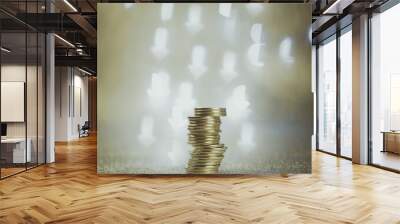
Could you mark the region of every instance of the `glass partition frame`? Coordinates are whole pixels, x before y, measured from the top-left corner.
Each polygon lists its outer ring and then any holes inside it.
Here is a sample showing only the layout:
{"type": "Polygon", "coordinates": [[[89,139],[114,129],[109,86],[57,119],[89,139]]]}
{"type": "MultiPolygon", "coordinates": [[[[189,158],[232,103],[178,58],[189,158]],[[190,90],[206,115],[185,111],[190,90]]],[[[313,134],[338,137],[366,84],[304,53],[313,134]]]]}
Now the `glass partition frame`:
{"type": "Polygon", "coordinates": [[[342,105],[341,98],[343,97],[341,88],[343,85],[341,77],[341,59],[342,55],[340,49],[341,51],[341,37],[348,32],[352,31],[351,24],[340,30],[339,30],[333,35],[324,40],[319,44],[317,44],[316,57],[316,80],[317,94],[316,105],[317,109],[316,114],[316,135],[317,133],[316,142],[316,150],[322,152],[343,158],[350,160],[352,159],[349,153],[344,153],[347,155],[343,155],[342,150],[342,122],[341,117],[342,113],[341,106],[342,105]],[[320,111],[323,106],[320,102],[322,97],[320,91],[322,91],[321,86],[321,75],[320,69],[321,57],[320,53],[318,49],[323,45],[327,44],[334,41],[336,46],[335,47],[336,51],[335,52],[335,79],[335,124],[334,126],[336,130],[334,131],[335,139],[334,137],[335,145],[332,149],[326,149],[320,140],[321,132],[322,131],[319,124],[321,121],[320,111]]]}
{"type": "MultiPolygon", "coordinates": [[[[382,50],[374,45],[378,43],[375,41],[382,41],[378,36],[383,34],[378,33],[374,20],[376,15],[382,14],[391,9],[395,7],[399,10],[400,9],[400,5],[398,1],[388,1],[372,11],[369,12],[368,27],[368,143],[368,164],[379,168],[397,173],[400,173],[399,163],[393,164],[393,161],[388,160],[392,165],[388,165],[384,162],[380,161],[377,155],[378,152],[383,152],[384,141],[382,139],[381,141],[377,140],[377,134],[374,130],[377,122],[374,122],[374,116],[376,116],[378,110],[376,105],[377,97],[383,93],[377,93],[377,89],[375,83],[377,78],[381,71],[377,71],[377,67],[381,67],[380,59],[376,59],[380,57],[381,53],[376,51],[382,50]],[[382,147],[378,146],[382,144],[382,147]],[[379,151],[380,148],[383,151],[379,151]]],[[[398,32],[398,29],[392,25],[388,28],[398,32]]],[[[391,129],[392,124],[386,125],[386,126],[391,127],[387,129],[391,129]]],[[[395,49],[399,47],[397,44],[394,48],[395,49]]],[[[391,98],[389,92],[389,99],[391,98]]],[[[389,121],[390,124],[390,118],[389,121]]]]}
{"type": "MultiPolygon", "coordinates": [[[[12,67],[18,67],[19,76],[24,76],[24,104],[24,122],[6,122],[19,126],[17,132],[11,134],[25,140],[23,146],[24,149],[22,163],[18,162],[18,170],[14,170],[6,172],[5,167],[15,165],[14,155],[9,156],[4,154],[4,150],[15,151],[14,147],[10,150],[4,144],[0,144],[0,179],[6,178],[46,163],[46,65],[46,33],[36,29],[20,21],[16,20],[19,26],[12,30],[2,29],[0,22],[0,46],[13,45],[9,50],[12,51],[1,50],[0,55],[0,81],[5,81],[1,79],[6,75],[5,70],[7,66],[12,67]],[[19,37],[22,41],[15,43],[11,41],[13,36],[19,37]],[[11,159],[13,160],[9,165],[7,161],[11,159]],[[8,52],[10,60],[6,59],[8,52]],[[9,36],[6,44],[5,37],[9,36]],[[31,147],[29,151],[27,147],[31,147]]],[[[42,13],[47,10],[42,8],[47,3],[43,0],[39,0],[30,2],[24,1],[19,2],[20,10],[29,13],[42,13]]],[[[7,140],[10,132],[15,132],[15,130],[7,130],[7,140]]],[[[0,8],[4,3],[6,7],[6,2],[1,2],[0,8]]],[[[3,109],[0,104],[0,111],[3,109]]],[[[10,19],[15,19],[10,16],[10,19]]]]}

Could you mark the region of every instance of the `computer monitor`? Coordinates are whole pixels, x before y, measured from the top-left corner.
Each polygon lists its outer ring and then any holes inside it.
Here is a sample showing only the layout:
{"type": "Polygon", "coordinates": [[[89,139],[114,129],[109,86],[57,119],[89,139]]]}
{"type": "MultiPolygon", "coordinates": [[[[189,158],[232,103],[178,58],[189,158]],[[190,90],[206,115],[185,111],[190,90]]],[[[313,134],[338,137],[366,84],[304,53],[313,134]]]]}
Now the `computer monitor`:
{"type": "Polygon", "coordinates": [[[5,123],[1,123],[1,136],[3,137],[7,136],[7,124],[5,123]]]}

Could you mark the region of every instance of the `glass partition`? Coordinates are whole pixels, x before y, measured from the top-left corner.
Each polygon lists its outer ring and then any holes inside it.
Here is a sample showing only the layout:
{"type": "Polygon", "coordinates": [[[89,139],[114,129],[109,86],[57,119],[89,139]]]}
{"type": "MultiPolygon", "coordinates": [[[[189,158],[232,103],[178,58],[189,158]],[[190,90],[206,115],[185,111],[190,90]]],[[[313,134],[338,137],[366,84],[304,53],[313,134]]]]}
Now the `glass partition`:
{"type": "Polygon", "coordinates": [[[46,95],[45,97],[46,92],[45,90],[46,86],[45,82],[46,80],[45,76],[46,54],[45,47],[46,43],[45,34],[41,33],[38,33],[38,53],[37,76],[37,103],[38,101],[37,110],[37,153],[38,153],[37,157],[37,161],[39,165],[44,164],[46,159],[45,144],[45,113],[46,115],[45,108],[46,104],[45,103],[46,95]]]}
{"type": "Polygon", "coordinates": [[[37,86],[38,82],[38,65],[37,67],[38,59],[38,51],[37,47],[38,43],[38,36],[36,32],[28,32],[27,35],[27,50],[28,54],[27,69],[27,79],[26,83],[27,87],[27,96],[26,100],[27,108],[26,106],[27,116],[27,150],[30,151],[30,161],[28,161],[27,166],[28,168],[33,167],[37,165],[37,160],[38,156],[37,152],[38,146],[37,136],[38,128],[37,124],[38,120],[38,100],[37,102],[38,94],[38,90],[37,86]]]}
{"type": "Polygon", "coordinates": [[[371,162],[376,165],[400,171],[400,76],[400,65],[399,61],[400,43],[400,31],[397,27],[400,20],[400,6],[399,4],[383,12],[373,16],[371,20],[372,44],[372,56],[371,91],[371,134],[372,145],[371,162]]]}
{"type": "Polygon", "coordinates": [[[26,162],[30,162],[31,151],[27,151],[26,136],[27,131],[26,120],[26,92],[27,88],[26,84],[27,70],[26,61],[27,57],[26,46],[26,32],[17,32],[13,33],[1,33],[1,40],[2,53],[1,60],[1,105],[0,109],[1,113],[1,145],[0,143],[2,167],[1,174],[3,178],[25,170],[26,168],[26,162]]]}
{"type": "Polygon", "coordinates": [[[351,25],[343,33],[340,37],[340,123],[340,133],[341,145],[340,150],[341,156],[352,158],[352,38],[351,25]]]}
{"type": "MultiPolygon", "coordinates": [[[[0,66],[0,83],[1,103],[0,107],[1,133],[0,156],[0,179],[4,178],[37,166],[45,162],[45,60],[46,56],[45,49],[45,35],[29,25],[17,20],[13,17],[0,12],[0,20],[8,20],[7,24],[0,21],[0,45],[1,49],[0,66]]],[[[25,0],[17,2],[1,2],[0,7],[14,8],[19,13],[35,13],[43,11],[43,1],[26,2],[25,0]]]]}
{"type": "Polygon", "coordinates": [[[336,83],[336,41],[335,36],[324,43],[320,44],[318,50],[318,120],[318,149],[324,151],[331,153],[336,153],[336,83]]]}

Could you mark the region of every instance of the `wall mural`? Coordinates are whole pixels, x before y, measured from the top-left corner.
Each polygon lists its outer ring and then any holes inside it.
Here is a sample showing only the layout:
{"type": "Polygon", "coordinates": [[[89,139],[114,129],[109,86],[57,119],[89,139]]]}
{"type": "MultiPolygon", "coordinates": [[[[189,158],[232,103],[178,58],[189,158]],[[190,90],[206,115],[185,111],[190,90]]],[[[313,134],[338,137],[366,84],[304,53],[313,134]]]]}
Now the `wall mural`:
{"type": "Polygon", "coordinates": [[[220,3],[166,3],[158,4],[148,3],[136,4],[132,3],[119,4],[101,3],[98,7],[98,173],[144,174],[175,174],[198,173],[243,174],[291,173],[311,173],[311,145],[313,104],[311,89],[311,7],[307,4],[220,3]]]}

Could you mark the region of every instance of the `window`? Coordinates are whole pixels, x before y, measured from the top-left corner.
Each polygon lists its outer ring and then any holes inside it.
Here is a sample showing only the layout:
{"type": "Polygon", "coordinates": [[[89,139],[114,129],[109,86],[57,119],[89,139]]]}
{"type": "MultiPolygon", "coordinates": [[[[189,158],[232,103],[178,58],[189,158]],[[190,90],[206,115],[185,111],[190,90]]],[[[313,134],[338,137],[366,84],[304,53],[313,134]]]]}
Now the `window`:
{"type": "Polygon", "coordinates": [[[352,158],[352,38],[351,25],[347,30],[343,31],[343,33],[340,37],[340,123],[340,144],[341,142],[340,152],[341,156],[352,158]]]}
{"type": "Polygon", "coordinates": [[[335,38],[319,46],[318,51],[318,121],[318,149],[324,151],[332,153],[336,153],[336,83],[336,40],[335,38]]]}
{"type": "Polygon", "coordinates": [[[371,38],[372,42],[371,57],[372,61],[371,84],[371,109],[370,114],[371,118],[371,137],[372,143],[371,162],[376,165],[396,170],[400,170],[400,82],[400,65],[399,61],[400,49],[400,31],[397,24],[400,20],[400,5],[397,5],[381,13],[374,15],[371,20],[371,38]]]}

